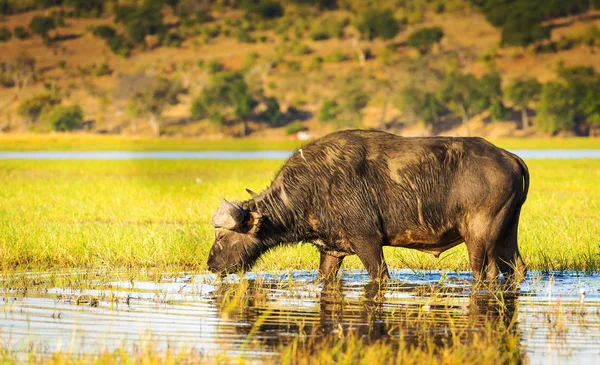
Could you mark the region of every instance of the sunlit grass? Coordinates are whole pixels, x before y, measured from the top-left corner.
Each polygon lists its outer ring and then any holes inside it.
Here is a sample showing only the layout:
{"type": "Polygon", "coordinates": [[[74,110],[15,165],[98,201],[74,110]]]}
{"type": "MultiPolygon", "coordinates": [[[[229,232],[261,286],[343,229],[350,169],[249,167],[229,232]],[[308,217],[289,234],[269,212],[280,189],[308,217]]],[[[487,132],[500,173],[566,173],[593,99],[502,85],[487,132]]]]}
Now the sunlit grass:
{"type": "MultiPolygon", "coordinates": [[[[0,194],[0,260],[4,270],[26,269],[49,270],[68,268],[99,268],[110,270],[125,268],[151,268],[200,271],[206,268],[206,258],[213,240],[213,230],[209,222],[221,196],[231,199],[246,199],[245,187],[259,191],[267,185],[283,161],[0,161],[0,180],[3,184],[0,194]]],[[[593,271],[600,269],[600,248],[597,241],[600,236],[600,194],[597,187],[600,176],[600,160],[537,160],[528,162],[531,174],[531,189],[521,217],[520,232],[520,249],[530,269],[551,270],[567,269],[593,271]]],[[[413,250],[398,248],[386,249],[385,254],[390,268],[469,270],[465,246],[461,245],[436,258],[413,250]]],[[[280,247],[268,253],[259,261],[256,270],[317,269],[319,253],[311,244],[280,247]]],[[[344,264],[346,268],[363,268],[357,257],[348,257],[344,264]]]]}
{"type": "MultiPolygon", "coordinates": [[[[10,134],[0,135],[0,151],[105,151],[110,150],[133,151],[192,151],[225,150],[247,151],[254,150],[294,150],[306,142],[289,139],[275,139],[261,140],[252,138],[212,140],[193,138],[157,138],[122,136],[111,136],[81,133],[33,134],[10,134]]],[[[489,140],[500,147],[511,149],[600,149],[600,138],[583,137],[561,138],[539,137],[523,138],[510,137],[493,139],[489,140]]]]}

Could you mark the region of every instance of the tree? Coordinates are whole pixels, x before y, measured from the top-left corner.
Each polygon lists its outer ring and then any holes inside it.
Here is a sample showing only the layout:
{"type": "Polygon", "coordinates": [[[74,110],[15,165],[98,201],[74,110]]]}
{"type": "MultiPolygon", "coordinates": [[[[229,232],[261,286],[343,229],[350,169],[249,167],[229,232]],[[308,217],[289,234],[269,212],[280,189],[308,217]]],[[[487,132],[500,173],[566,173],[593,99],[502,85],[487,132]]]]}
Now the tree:
{"type": "Polygon", "coordinates": [[[422,121],[424,125],[429,127],[432,134],[434,133],[438,123],[439,116],[446,110],[434,93],[422,91],[414,87],[406,87],[400,91],[399,98],[399,105],[401,110],[409,116],[413,120],[418,119],[422,121]]]}
{"type": "Polygon", "coordinates": [[[267,97],[263,102],[266,107],[265,111],[261,113],[261,119],[263,119],[272,127],[276,127],[280,126],[283,119],[283,115],[281,111],[279,103],[275,97],[267,97]]]}
{"type": "Polygon", "coordinates": [[[507,87],[506,94],[508,100],[518,107],[522,115],[522,129],[527,130],[529,126],[527,110],[528,105],[537,98],[540,94],[542,86],[535,78],[525,78],[514,82],[507,87]]]}
{"type": "Polygon", "coordinates": [[[455,73],[446,79],[439,91],[439,98],[458,114],[461,115],[463,124],[467,135],[470,135],[469,122],[470,118],[475,114],[484,110],[489,106],[489,97],[482,91],[480,82],[472,74],[461,74],[455,73]]]}
{"type": "Polygon", "coordinates": [[[17,99],[20,98],[22,92],[27,86],[35,74],[35,67],[36,61],[33,57],[26,53],[22,52],[8,65],[8,70],[14,83],[15,90],[17,99]]]}
{"type": "Polygon", "coordinates": [[[374,9],[370,8],[360,14],[355,24],[355,27],[359,33],[359,37],[355,38],[353,42],[353,46],[358,56],[361,65],[364,65],[366,60],[366,53],[361,49],[358,38],[369,40],[369,41],[379,37],[385,40],[388,40],[394,38],[400,30],[400,23],[394,17],[390,9],[374,9]]]}
{"type": "Polygon", "coordinates": [[[559,82],[548,82],[542,86],[540,101],[536,108],[537,115],[534,121],[536,126],[542,130],[553,134],[560,130],[572,130],[576,124],[577,110],[576,106],[577,102],[574,90],[567,85],[559,82]]]}
{"type": "Polygon", "coordinates": [[[217,124],[221,125],[230,122],[236,122],[241,121],[243,129],[242,134],[247,135],[247,120],[251,115],[258,102],[252,94],[241,73],[232,71],[213,74],[208,84],[194,101],[192,108],[192,118],[197,119],[207,117],[217,124]]]}
{"type": "Polygon", "coordinates": [[[163,1],[146,0],[141,5],[136,7],[130,6],[119,6],[115,12],[115,23],[121,22],[125,24],[129,40],[135,44],[145,46],[145,37],[148,35],[157,35],[162,36],[167,32],[167,28],[163,23],[162,9],[163,1]]]}
{"type": "Polygon", "coordinates": [[[386,40],[394,38],[400,30],[400,24],[394,17],[390,9],[374,9],[370,8],[360,14],[357,21],[356,26],[364,39],[371,40],[380,37],[386,40]]]}
{"type": "Polygon", "coordinates": [[[127,108],[134,117],[148,117],[148,121],[152,129],[156,135],[160,135],[160,125],[162,112],[167,105],[173,105],[178,103],[178,96],[186,91],[177,80],[172,80],[162,77],[153,77],[149,85],[143,88],[136,90],[130,100],[127,108]]]}
{"type": "Polygon", "coordinates": [[[57,105],[45,109],[39,118],[50,125],[51,130],[58,131],[70,131],[81,127],[83,120],[83,110],[79,105],[75,105],[66,107],[61,105],[57,105]]]}
{"type": "Polygon", "coordinates": [[[241,0],[240,3],[241,8],[250,14],[256,15],[264,19],[272,19],[281,17],[284,13],[284,9],[282,5],[278,2],[273,0],[241,0]]]}
{"type": "Polygon", "coordinates": [[[410,35],[407,41],[407,45],[418,50],[421,54],[425,54],[429,52],[432,46],[440,42],[444,35],[443,30],[439,27],[430,27],[421,29],[415,32],[410,35]]]}
{"type": "Polygon", "coordinates": [[[48,34],[49,31],[56,28],[55,20],[49,17],[39,16],[35,15],[30,22],[29,27],[33,34],[38,34],[43,40],[44,44],[48,44],[50,40],[48,34]]]}
{"type": "Polygon", "coordinates": [[[595,125],[600,123],[600,77],[593,68],[580,66],[572,67],[565,67],[561,65],[558,70],[559,80],[555,82],[545,84],[542,88],[541,97],[536,109],[538,114],[534,122],[540,129],[551,133],[555,133],[560,130],[571,130],[584,125],[595,125]]]}
{"type": "Polygon", "coordinates": [[[72,7],[73,11],[73,14],[75,17],[88,16],[100,17],[104,9],[105,0],[65,0],[65,5],[72,7]]]}

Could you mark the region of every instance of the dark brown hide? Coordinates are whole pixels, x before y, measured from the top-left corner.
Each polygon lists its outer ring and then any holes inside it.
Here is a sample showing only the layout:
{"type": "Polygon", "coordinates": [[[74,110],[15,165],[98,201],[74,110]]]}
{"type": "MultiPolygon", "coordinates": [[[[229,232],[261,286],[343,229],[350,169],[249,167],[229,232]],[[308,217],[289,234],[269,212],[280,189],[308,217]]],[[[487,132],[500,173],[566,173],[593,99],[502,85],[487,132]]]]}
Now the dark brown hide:
{"type": "Polygon", "coordinates": [[[462,242],[466,243],[475,280],[497,278],[499,271],[510,277],[517,271],[519,279],[525,275],[525,268],[517,246],[517,231],[520,209],[527,196],[529,177],[527,167],[519,157],[495,146],[481,138],[454,138],[450,137],[406,138],[383,132],[354,130],[333,133],[304,146],[285,163],[269,188],[247,201],[235,203],[243,213],[237,217],[249,217],[253,214],[261,217],[260,221],[247,220],[238,222],[246,228],[218,236],[211,252],[213,263],[217,255],[223,265],[209,265],[215,272],[231,268],[250,267],[263,252],[279,244],[303,241],[313,242],[322,253],[320,275],[327,278],[336,274],[344,256],[357,254],[373,279],[389,278],[381,247],[388,246],[411,248],[436,255],[462,242]],[[247,247],[239,248],[243,240],[247,247]]]}

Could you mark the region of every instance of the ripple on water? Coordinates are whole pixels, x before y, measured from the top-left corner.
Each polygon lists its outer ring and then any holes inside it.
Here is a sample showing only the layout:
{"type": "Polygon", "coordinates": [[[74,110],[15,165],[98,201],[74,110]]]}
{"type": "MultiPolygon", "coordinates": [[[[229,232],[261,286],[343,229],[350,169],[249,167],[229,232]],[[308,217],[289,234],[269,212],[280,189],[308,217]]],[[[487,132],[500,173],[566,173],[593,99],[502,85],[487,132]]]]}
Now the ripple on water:
{"type": "Polygon", "coordinates": [[[49,287],[26,290],[6,289],[2,304],[4,317],[0,326],[0,340],[7,346],[25,351],[31,343],[48,352],[70,350],[74,353],[91,353],[113,349],[123,345],[151,339],[159,349],[169,346],[193,347],[210,355],[227,351],[231,355],[249,351],[246,347],[249,336],[263,345],[251,354],[261,357],[275,352],[278,345],[284,344],[299,335],[323,336],[341,331],[351,331],[366,341],[401,337],[409,342],[425,332],[444,338],[452,327],[476,332],[493,321],[510,321],[516,316],[516,329],[521,335],[521,347],[531,363],[544,363],[561,361],[594,362],[600,355],[600,274],[585,275],[569,272],[547,274],[531,273],[518,290],[502,292],[502,304],[488,290],[473,288],[470,273],[397,270],[392,273],[392,282],[381,291],[368,284],[368,275],[363,271],[344,271],[339,286],[325,287],[317,281],[315,271],[297,271],[247,274],[243,286],[235,275],[218,282],[213,275],[193,276],[175,275],[156,282],[107,281],[99,278],[97,285],[85,290],[49,287]]]}

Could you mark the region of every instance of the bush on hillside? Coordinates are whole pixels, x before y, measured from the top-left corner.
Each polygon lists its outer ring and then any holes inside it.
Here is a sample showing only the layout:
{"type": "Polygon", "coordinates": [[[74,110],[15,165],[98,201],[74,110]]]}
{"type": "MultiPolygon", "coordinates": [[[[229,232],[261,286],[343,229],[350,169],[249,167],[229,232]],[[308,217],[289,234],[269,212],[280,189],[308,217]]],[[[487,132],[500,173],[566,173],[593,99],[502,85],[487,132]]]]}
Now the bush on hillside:
{"type": "Polygon", "coordinates": [[[58,131],[71,131],[80,128],[83,122],[83,109],[78,105],[69,106],[56,105],[44,109],[39,119],[48,124],[51,130],[58,131]]]}
{"type": "Polygon", "coordinates": [[[18,108],[18,114],[30,120],[35,122],[37,120],[44,109],[60,103],[61,100],[60,97],[45,93],[47,94],[42,94],[36,95],[22,102],[18,108]]]}
{"type": "Polygon", "coordinates": [[[22,40],[28,38],[29,34],[25,28],[26,27],[21,26],[17,26],[14,30],[14,34],[16,38],[22,40]]]}
{"type": "Polygon", "coordinates": [[[431,50],[432,46],[438,43],[443,39],[444,33],[440,27],[431,27],[429,28],[424,28],[414,32],[409,37],[407,41],[408,46],[416,49],[422,54],[426,54],[431,50]]]}
{"type": "Polygon", "coordinates": [[[240,3],[240,7],[245,10],[248,14],[252,14],[264,19],[273,19],[281,17],[284,13],[284,9],[282,5],[277,1],[271,0],[241,0],[240,3]]]}
{"type": "Polygon", "coordinates": [[[371,40],[380,37],[386,40],[393,38],[396,36],[400,29],[400,25],[399,20],[395,19],[390,9],[371,9],[366,10],[359,15],[356,25],[357,28],[365,40],[366,39],[371,40]]]}
{"type": "Polygon", "coordinates": [[[1,27],[0,28],[0,42],[5,42],[11,39],[12,35],[12,33],[8,27],[4,26],[3,26],[1,27]]]}
{"type": "Polygon", "coordinates": [[[36,15],[30,20],[29,27],[32,33],[40,36],[44,42],[44,43],[48,43],[50,39],[49,38],[48,32],[56,28],[56,24],[53,18],[49,17],[40,16],[36,15]]]}

